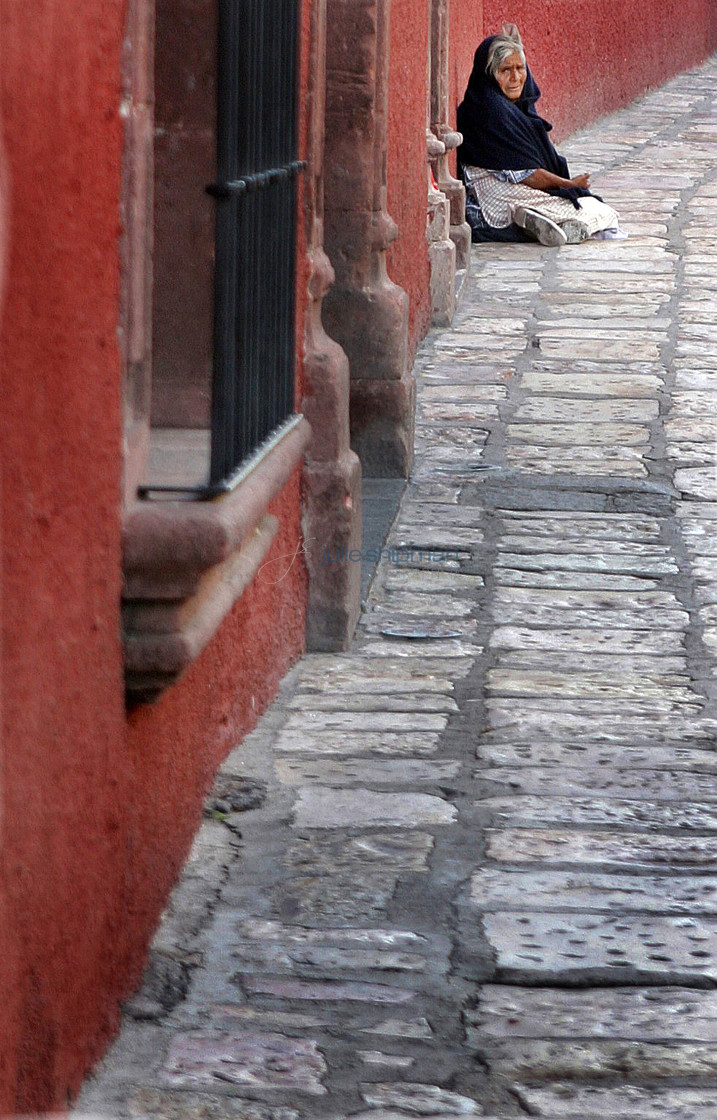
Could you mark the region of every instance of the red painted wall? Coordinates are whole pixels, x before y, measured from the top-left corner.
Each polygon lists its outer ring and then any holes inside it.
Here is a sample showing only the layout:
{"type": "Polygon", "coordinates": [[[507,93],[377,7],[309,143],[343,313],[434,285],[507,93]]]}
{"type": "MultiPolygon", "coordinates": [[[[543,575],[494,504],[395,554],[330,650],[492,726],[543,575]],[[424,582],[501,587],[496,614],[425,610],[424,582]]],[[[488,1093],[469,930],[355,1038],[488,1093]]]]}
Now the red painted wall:
{"type": "MultiPolygon", "coordinates": [[[[10,254],[0,348],[2,719],[0,850],[0,1114],[62,1106],[117,1025],[117,1001],[139,975],[146,945],[201,815],[201,794],[218,760],[255,721],[303,643],[305,576],[300,554],[291,565],[299,539],[299,478],[294,476],[272,507],[284,526],[270,556],[286,559],[264,570],[186,677],[156,704],[126,716],[122,698],[120,541],[122,405],[117,330],[119,312],[120,68],[125,0],[37,0],[31,5],[0,3],[0,86],[8,162],[11,171],[10,254]]],[[[711,0],[651,0],[649,25],[635,41],[644,5],[580,0],[514,0],[511,15],[521,26],[550,111],[565,129],[622,102],[717,48],[711,0]]],[[[413,341],[425,331],[429,317],[425,232],[425,82],[428,24],[411,0],[393,0],[388,207],[402,231],[390,255],[390,273],[411,295],[413,341]]],[[[453,0],[451,13],[456,87],[462,93],[479,36],[475,0],[453,0]]],[[[304,0],[302,90],[306,88],[310,0],[304,0]]],[[[485,0],[485,29],[493,30],[504,13],[493,0],[485,0]]],[[[306,271],[301,254],[297,322],[304,322],[306,271]]]]}
{"type": "Polygon", "coordinates": [[[11,184],[9,275],[2,327],[1,373],[3,673],[2,889],[6,923],[0,935],[0,960],[10,956],[14,967],[3,1012],[5,1079],[0,1087],[0,1111],[29,1111],[61,1100],[60,1087],[78,1079],[87,1038],[106,1027],[109,993],[117,988],[114,969],[127,831],[122,809],[130,789],[131,769],[124,745],[118,605],[120,590],[119,493],[120,481],[120,382],[116,332],[119,283],[117,253],[121,132],[117,112],[123,4],[74,0],[71,19],[59,0],[38,0],[30,14],[25,5],[0,4],[0,77],[11,184]]]}
{"type": "Polygon", "coordinates": [[[555,124],[557,138],[631,101],[644,91],[693,66],[717,48],[717,32],[714,0],[650,0],[649,6],[640,0],[513,0],[507,7],[504,0],[483,0],[485,35],[498,31],[505,17],[516,23],[521,31],[530,65],[542,89],[541,112],[555,124]]]}
{"type": "Polygon", "coordinates": [[[407,292],[410,298],[409,317],[409,347],[411,355],[430,324],[430,301],[426,233],[427,164],[426,145],[426,89],[429,34],[428,4],[416,5],[415,0],[393,0],[391,8],[390,77],[388,128],[388,212],[399,227],[399,237],[388,250],[387,259],[389,277],[407,292]]]}
{"type": "MultiPolygon", "coordinates": [[[[2,567],[2,731],[0,849],[0,1115],[62,1107],[118,1026],[118,1002],[141,972],[145,949],[201,816],[202,794],[218,761],[256,721],[286,670],[303,648],[305,574],[298,546],[300,506],[298,471],[271,507],[283,526],[268,558],[286,558],[265,568],[188,674],[155,705],[125,715],[120,618],[121,572],[122,379],[118,349],[121,150],[120,80],[125,0],[38,0],[32,5],[0,4],[0,94],[11,184],[9,265],[0,354],[0,496],[2,567]]],[[[305,320],[304,271],[298,282],[298,322],[305,320]]]]}

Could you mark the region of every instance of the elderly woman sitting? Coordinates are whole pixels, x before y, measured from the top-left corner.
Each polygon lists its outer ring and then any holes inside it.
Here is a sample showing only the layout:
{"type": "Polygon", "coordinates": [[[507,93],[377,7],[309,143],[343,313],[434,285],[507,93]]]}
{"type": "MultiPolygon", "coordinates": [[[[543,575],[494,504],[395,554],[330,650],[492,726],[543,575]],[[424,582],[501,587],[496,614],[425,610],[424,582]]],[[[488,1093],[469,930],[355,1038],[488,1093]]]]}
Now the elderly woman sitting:
{"type": "Polygon", "coordinates": [[[589,174],[571,177],[566,160],[559,155],[548,136],[552,126],[538,115],[535,106],[541,93],[527,65],[521,37],[515,25],[506,24],[500,34],[484,40],[477,49],[466,94],[458,109],[457,124],[464,140],[457,154],[467,188],[467,216],[473,230],[473,241],[522,241],[536,239],[542,244],[552,246],[579,242],[603,230],[619,228],[618,213],[589,192],[589,174]]]}

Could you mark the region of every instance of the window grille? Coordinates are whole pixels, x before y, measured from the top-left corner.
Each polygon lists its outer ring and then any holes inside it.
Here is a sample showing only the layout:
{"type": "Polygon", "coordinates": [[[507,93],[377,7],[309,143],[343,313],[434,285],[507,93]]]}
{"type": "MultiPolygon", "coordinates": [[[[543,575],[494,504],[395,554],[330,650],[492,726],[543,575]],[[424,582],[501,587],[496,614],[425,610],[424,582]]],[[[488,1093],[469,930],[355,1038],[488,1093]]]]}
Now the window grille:
{"type": "Polygon", "coordinates": [[[306,165],[297,158],[298,0],[218,0],[217,115],[217,179],[206,188],[216,201],[216,237],[214,327],[210,468],[208,485],[202,488],[153,486],[139,488],[144,497],[153,491],[178,491],[197,497],[210,497],[234,487],[258,451],[291,424],[294,407],[295,234],[296,176],[306,165]]]}
{"type": "Polygon", "coordinates": [[[212,402],[212,441],[210,486],[217,487],[231,477],[249,455],[292,415],[294,404],[294,308],[296,175],[305,165],[296,159],[296,115],[298,0],[219,0],[217,182],[210,189],[217,199],[214,370],[212,402]]]}

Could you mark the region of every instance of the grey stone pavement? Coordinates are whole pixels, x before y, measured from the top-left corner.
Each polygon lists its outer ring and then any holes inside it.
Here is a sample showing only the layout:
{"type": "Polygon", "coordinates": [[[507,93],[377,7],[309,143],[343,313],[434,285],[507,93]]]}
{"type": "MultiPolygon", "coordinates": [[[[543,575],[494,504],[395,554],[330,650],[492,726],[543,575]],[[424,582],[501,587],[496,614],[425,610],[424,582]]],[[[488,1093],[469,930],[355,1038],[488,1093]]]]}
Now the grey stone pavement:
{"type": "Polygon", "coordinates": [[[576,171],[590,168],[596,189],[619,208],[630,239],[549,250],[537,246],[475,247],[473,280],[452,328],[431,334],[418,356],[419,414],[415,470],[401,503],[353,648],[344,655],[307,657],[292,671],[271,711],[226,761],[188,866],[158,933],[143,989],[128,1005],[121,1037],[78,1101],[77,1111],[105,1116],[261,1120],[315,1120],[538,1116],[559,1120],[714,1120],[717,1115],[717,409],[717,59],[570,139],[563,147],[576,171]]]}

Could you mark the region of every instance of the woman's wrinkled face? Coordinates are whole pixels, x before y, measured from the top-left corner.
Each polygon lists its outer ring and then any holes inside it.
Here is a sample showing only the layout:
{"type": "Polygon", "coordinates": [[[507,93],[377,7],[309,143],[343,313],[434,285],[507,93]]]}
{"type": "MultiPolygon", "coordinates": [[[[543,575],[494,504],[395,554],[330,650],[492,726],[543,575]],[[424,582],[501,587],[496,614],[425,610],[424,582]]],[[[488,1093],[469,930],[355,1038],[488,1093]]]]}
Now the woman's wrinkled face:
{"type": "Polygon", "coordinates": [[[520,53],[516,52],[506,58],[500,65],[495,74],[496,80],[503,94],[512,101],[516,101],[520,99],[527,76],[526,65],[520,53]]]}

